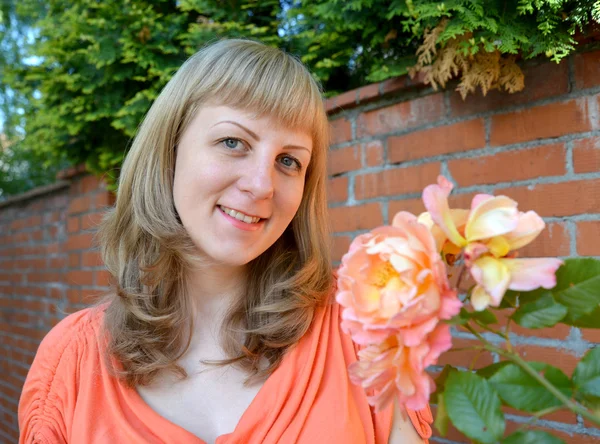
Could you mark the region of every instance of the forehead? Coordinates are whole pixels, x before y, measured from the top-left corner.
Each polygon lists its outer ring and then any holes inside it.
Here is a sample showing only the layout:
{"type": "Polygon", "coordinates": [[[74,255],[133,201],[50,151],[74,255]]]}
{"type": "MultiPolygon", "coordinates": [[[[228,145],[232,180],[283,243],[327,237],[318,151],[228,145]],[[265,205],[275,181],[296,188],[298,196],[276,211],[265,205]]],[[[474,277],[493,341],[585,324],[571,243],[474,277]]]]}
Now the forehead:
{"type": "Polygon", "coordinates": [[[198,110],[192,121],[192,126],[201,127],[205,130],[215,130],[231,128],[232,125],[238,124],[253,131],[259,136],[263,135],[267,136],[270,132],[283,137],[291,137],[304,139],[310,141],[312,140],[312,128],[291,127],[275,115],[258,115],[249,110],[240,109],[224,105],[205,105],[198,110]]]}

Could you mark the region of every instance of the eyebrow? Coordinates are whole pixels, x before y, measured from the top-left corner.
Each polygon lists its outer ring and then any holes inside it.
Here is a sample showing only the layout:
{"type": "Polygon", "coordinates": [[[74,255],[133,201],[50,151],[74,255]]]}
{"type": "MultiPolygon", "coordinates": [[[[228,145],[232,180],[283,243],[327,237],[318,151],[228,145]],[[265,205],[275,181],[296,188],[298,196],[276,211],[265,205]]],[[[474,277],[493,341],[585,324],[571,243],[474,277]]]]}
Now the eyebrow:
{"type": "MultiPolygon", "coordinates": [[[[257,134],[246,127],[237,122],[229,120],[224,120],[226,121],[221,121],[212,126],[213,127],[223,123],[229,123],[239,127],[240,128],[249,134],[252,138],[258,142],[260,142],[260,138],[257,134]]],[[[306,150],[310,155],[311,151],[311,150],[303,146],[295,145],[286,145],[282,148],[297,149],[306,150]]]]}

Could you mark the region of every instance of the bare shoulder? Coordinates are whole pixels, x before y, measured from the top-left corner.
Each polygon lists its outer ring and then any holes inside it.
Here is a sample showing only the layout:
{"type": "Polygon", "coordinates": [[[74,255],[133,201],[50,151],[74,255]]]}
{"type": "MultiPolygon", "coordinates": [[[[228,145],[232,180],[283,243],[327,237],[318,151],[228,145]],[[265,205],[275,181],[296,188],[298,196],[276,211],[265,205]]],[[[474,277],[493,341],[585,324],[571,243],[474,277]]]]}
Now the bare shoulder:
{"type": "Polygon", "coordinates": [[[394,408],[391,431],[388,440],[388,444],[423,444],[427,442],[421,438],[417,432],[410,418],[404,409],[400,407],[396,401],[394,403],[394,408]]]}

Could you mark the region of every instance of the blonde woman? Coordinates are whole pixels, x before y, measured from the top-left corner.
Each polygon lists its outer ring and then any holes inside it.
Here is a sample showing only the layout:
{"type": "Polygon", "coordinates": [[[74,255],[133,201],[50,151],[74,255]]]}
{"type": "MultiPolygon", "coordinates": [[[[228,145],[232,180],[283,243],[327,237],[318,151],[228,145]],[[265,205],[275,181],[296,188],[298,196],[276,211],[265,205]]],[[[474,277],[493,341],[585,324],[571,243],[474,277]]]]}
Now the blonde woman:
{"type": "Polygon", "coordinates": [[[339,330],[339,308],[333,299],[335,281],[330,264],[326,198],[326,156],[328,148],[328,123],[319,88],[305,67],[295,58],[281,51],[250,40],[222,40],[201,50],[185,62],[152,105],[123,164],[116,203],[101,224],[98,236],[105,264],[114,278],[114,289],[101,304],[68,316],[47,335],[38,351],[24,386],[19,407],[20,443],[171,443],[176,444],[221,443],[422,443],[430,436],[430,410],[404,413],[397,406],[375,414],[369,406],[364,391],[348,382],[347,366],[357,358],[352,341],[339,330]]]}

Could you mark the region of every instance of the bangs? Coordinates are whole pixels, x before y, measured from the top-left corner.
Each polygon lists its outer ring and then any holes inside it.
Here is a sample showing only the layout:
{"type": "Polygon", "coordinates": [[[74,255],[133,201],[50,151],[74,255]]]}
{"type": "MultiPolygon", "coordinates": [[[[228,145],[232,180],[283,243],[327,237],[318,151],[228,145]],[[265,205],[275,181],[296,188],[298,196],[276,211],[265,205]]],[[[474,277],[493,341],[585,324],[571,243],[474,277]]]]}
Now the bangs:
{"type": "Polygon", "coordinates": [[[212,102],[249,112],[255,118],[270,117],[275,119],[279,125],[294,129],[307,131],[319,140],[327,130],[321,127],[327,119],[319,86],[298,59],[277,49],[261,45],[250,46],[241,41],[226,40],[213,45],[213,50],[203,54],[203,60],[197,62],[203,72],[198,74],[199,88],[194,88],[196,93],[192,99],[195,104],[212,102]]]}

